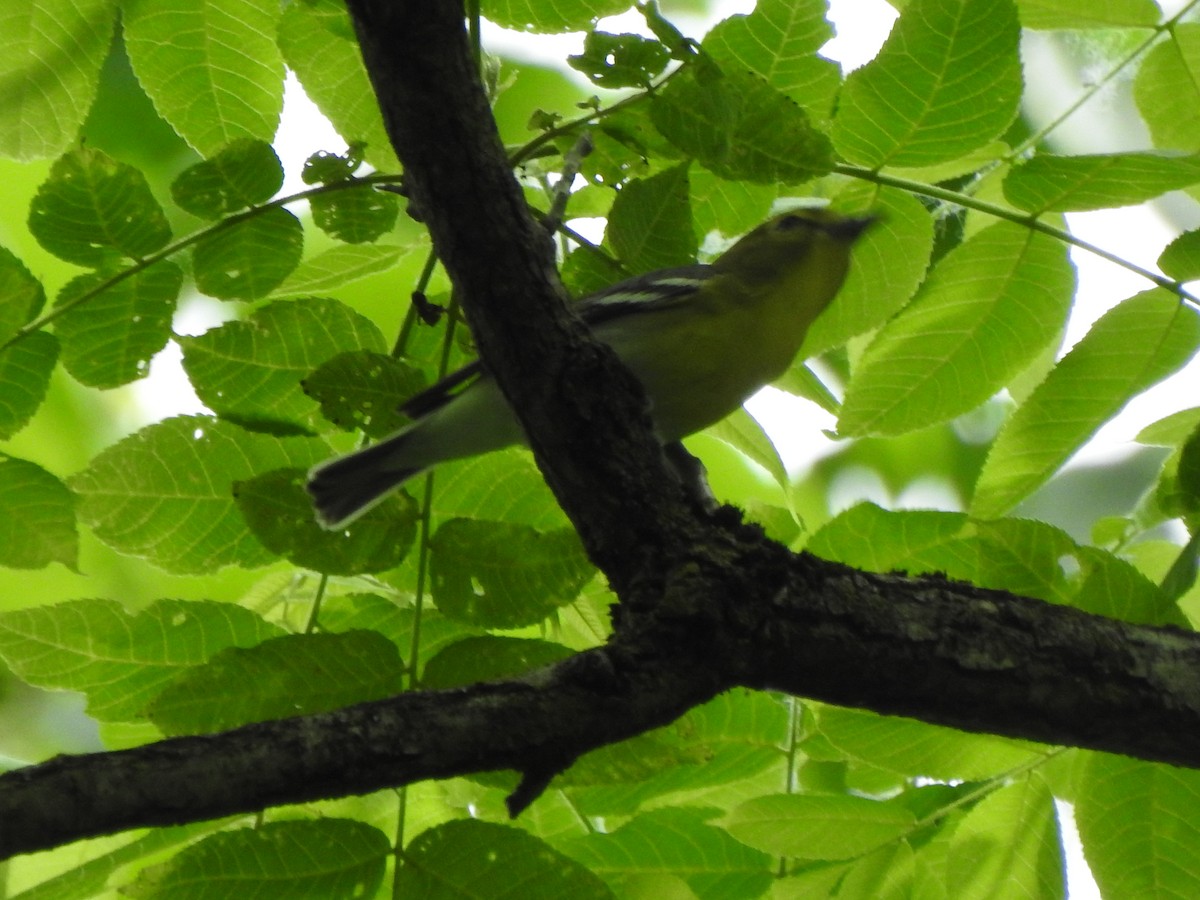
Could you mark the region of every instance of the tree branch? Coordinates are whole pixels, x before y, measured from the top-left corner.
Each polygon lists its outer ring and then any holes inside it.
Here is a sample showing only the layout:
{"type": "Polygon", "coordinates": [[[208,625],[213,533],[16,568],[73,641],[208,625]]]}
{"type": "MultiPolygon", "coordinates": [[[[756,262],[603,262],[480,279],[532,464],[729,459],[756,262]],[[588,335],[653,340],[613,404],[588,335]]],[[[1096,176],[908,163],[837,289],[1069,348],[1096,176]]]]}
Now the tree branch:
{"type": "Polygon", "coordinates": [[[522,193],[512,174],[470,51],[460,2],[424,3],[348,0],[360,46],[392,142],[405,168],[406,186],[462,301],[482,356],[525,427],[536,458],[558,500],[578,528],[586,548],[619,593],[647,572],[666,544],[680,545],[695,526],[651,433],[643,390],[607,347],[596,342],[564,303],[549,236],[530,216],[522,193]]]}
{"type": "Polygon", "coordinates": [[[660,609],[619,630],[612,642],[516,680],[445,691],[415,692],[324,714],[258,723],[218,735],[172,739],[130,750],[60,758],[0,776],[0,858],[128,828],[191,822],[277,805],[362,793],[426,780],[501,769],[519,770],[529,782],[509,801],[516,807],[531,801],[551,776],[588,751],[665,725],[692,707],[731,687],[767,688],[973,730],[1110,751],[1200,768],[1200,637],[1183,631],[1126,624],[1025,598],[940,579],[865,573],[772,546],[746,526],[746,541],[728,546],[721,562],[697,557],[669,580],[660,609]]]}

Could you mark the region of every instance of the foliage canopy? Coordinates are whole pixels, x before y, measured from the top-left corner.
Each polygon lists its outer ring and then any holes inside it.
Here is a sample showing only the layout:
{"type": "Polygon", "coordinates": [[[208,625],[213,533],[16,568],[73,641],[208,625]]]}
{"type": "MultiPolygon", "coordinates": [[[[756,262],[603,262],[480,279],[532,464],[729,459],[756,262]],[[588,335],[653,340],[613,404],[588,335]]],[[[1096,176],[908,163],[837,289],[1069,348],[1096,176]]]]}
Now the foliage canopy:
{"type": "MultiPolygon", "coordinates": [[[[343,7],[331,0],[16,0],[0,12],[0,193],[0,564],[0,652],[14,697],[33,696],[20,684],[82,693],[99,737],[43,733],[10,703],[2,710],[13,764],[64,750],[113,749],[376,699],[415,687],[449,687],[525,672],[605,640],[611,597],[524,450],[451,464],[338,535],[316,528],[301,483],[310,465],[401,425],[396,404],[472,354],[425,235],[387,189],[401,180],[343,7]],[[289,69],[349,144],[314,148],[302,172],[286,172],[273,148],[289,69]],[[151,362],[171,346],[203,408],[147,422],[136,386],[161,379],[151,362]],[[430,328],[399,292],[417,291],[452,311],[430,328]]],[[[770,0],[688,38],[648,5],[646,36],[605,33],[595,21],[628,8],[628,0],[485,0],[483,16],[531,32],[586,31],[583,53],[569,60],[594,86],[509,59],[485,59],[497,120],[532,208],[547,211],[565,160],[585,130],[594,144],[572,186],[566,218],[607,220],[600,246],[564,230],[561,274],[576,295],[644,270],[691,263],[764,219],[777,201],[800,197],[885,217],[859,246],[847,288],[810,333],[804,356],[778,387],[834,412],[842,445],[798,480],[755,419],[741,412],[693,440],[718,490],[787,545],[872,571],[933,572],[1134,622],[1191,627],[1197,616],[1196,549],[1162,539],[1164,522],[1200,527],[1200,408],[1183,409],[1138,436],[1151,451],[1110,479],[1141,478],[1142,489],[1094,504],[1054,475],[1128,401],[1192,361],[1200,344],[1198,304],[1179,283],[1200,275],[1200,238],[1188,231],[1166,248],[1145,289],[1112,308],[1066,353],[1061,338],[1078,297],[1064,213],[1129,206],[1200,185],[1200,27],[1188,6],[1168,20],[1151,0],[909,0],[876,59],[848,75],[818,53],[832,35],[823,0],[770,0]],[[1142,151],[1063,153],[1055,141],[1066,117],[1036,131],[1023,112],[1022,28],[1082,52],[1104,71],[1078,99],[1129,93],[1149,131],[1142,151]],[[834,513],[840,483],[865,466],[891,495],[935,477],[957,508],[912,510],[862,502],[834,513]]],[[[1200,880],[1200,773],[1082,751],[1051,748],[748,691],[721,696],[668,727],[586,756],[515,823],[502,814],[511,777],[493,773],[279,812],[120,836],[11,863],[9,894],[28,897],[179,896],[185,886],[284,896],[504,896],[1064,896],[1057,798],[1073,803],[1089,864],[1107,896],[1193,895],[1200,880]]]]}

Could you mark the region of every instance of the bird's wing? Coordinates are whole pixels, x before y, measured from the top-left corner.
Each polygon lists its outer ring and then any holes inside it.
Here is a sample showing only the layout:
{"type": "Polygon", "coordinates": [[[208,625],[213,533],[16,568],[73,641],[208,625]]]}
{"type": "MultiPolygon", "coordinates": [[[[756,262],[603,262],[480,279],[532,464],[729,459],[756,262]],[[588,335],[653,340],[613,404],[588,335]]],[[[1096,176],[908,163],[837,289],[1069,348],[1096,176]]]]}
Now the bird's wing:
{"type": "MultiPolygon", "coordinates": [[[[659,270],[627,280],[581,298],[575,308],[590,327],[628,315],[669,308],[685,303],[694,296],[706,279],[715,274],[709,265],[693,265],[659,270]]],[[[462,388],[487,372],[480,360],[475,360],[408,399],[399,408],[400,412],[413,419],[420,418],[450,402],[462,388]]]]}
{"type": "Polygon", "coordinates": [[[673,307],[688,302],[714,273],[711,266],[699,264],[659,270],[627,280],[581,298],[575,308],[589,326],[594,326],[623,316],[673,307]]]}
{"type": "Polygon", "coordinates": [[[445,377],[431,386],[407,399],[398,407],[401,413],[413,419],[420,418],[450,402],[457,395],[459,387],[473,381],[485,372],[481,360],[475,360],[445,377]]]}

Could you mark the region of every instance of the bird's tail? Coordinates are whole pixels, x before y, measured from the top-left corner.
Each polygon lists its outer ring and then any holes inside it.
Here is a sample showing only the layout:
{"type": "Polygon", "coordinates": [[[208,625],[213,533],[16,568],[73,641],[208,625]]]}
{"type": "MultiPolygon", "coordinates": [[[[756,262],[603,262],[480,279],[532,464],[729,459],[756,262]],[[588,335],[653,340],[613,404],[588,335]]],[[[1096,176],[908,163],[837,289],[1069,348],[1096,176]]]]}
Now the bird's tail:
{"type": "Polygon", "coordinates": [[[390,439],[318,465],[310,473],[306,488],[312,498],[318,520],[323,527],[330,529],[340,528],[368,510],[391,491],[420,471],[420,467],[397,465],[407,434],[403,432],[390,439]]]}

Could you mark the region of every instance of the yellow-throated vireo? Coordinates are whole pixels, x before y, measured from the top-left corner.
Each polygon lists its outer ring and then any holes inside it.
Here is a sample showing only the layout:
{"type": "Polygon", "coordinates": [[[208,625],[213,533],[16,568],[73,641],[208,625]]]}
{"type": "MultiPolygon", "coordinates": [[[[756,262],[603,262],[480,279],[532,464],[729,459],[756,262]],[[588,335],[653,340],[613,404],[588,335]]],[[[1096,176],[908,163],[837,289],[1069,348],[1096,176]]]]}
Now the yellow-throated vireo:
{"type": "MultiPolygon", "coordinates": [[[[667,445],[721,420],[759,389],[785,373],[802,344],[809,326],[834,298],[847,275],[851,245],[874,219],[847,217],[825,210],[806,209],[779,214],[746,235],[710,264],[660,270],[628,280],[582,298],[575,307],[599,340],[608,344],[645,387],[658,437],[667,445]]],[[[494,380],[477,360],[407,401],[400,410],[416,421],[379,443],[319,465],[311,472],[308,486],[321,524],[336,528],[352,520],[414,475],[440,462],[472,456],[524,442],[524,433],[494,380]]]]}

